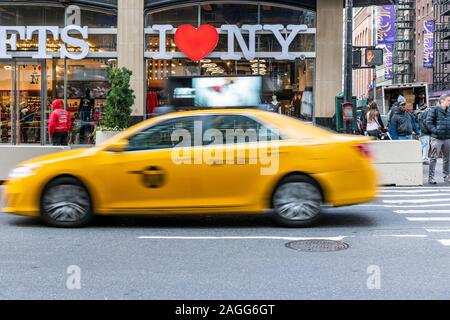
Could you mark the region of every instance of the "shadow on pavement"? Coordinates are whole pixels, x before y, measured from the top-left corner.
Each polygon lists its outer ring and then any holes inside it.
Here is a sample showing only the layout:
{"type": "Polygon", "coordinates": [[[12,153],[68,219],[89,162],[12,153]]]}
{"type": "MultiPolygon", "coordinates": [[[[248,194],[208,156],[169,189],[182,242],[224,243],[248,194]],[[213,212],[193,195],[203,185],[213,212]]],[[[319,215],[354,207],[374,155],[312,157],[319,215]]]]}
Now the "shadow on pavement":
{"type": "MultiPolygon", "coordinates": [[[[281,228],[267,215],[248,215],[250,214],[242,215],[222,214],[220,215],[171,215],[163,216],[159,215],[147,216],[98,216],[94,220],[87,228],[200,228],[277,228],[281,228]]],[[[322,217],[318,224],[309,228],[341,228],[368,227],[377,225],[375,219],[364,213],[347,213],[345,212],[333,213],[324,210],[322,217]]],[[[18,217],[8,222],[9,225],[18,227],[31,228],[48,228],[37,218],[18,217]]]]}

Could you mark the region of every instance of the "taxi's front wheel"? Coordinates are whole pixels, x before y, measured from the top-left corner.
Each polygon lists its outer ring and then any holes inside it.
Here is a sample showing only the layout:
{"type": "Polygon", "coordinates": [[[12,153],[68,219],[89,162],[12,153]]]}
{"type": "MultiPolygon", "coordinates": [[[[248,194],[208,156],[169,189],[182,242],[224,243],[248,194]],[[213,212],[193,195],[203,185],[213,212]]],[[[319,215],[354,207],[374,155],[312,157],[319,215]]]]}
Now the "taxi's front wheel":
{"type": "Polygon", "coordinates": [[[41,198],[41,217],[44,223],[53,227],[70,228],[76,228],[85,226],[91,221],[94,215],[92,211],[92,204],[90,196],[87,190],[77,179],[70,177],[62,177],[54,180],[48,184],[45,188],[41,198]]]}
{"type": "Polygon", "coordinates": [[[307,227],[316,223],[320,217],[321,205],[323,200],[322,194],[318,185],[314,180],[306,176],[296,176],[298,175],[285,178],[277,187],[272,196],[272,216],[276,222],[283,226],[290,227],[307,227]]]}

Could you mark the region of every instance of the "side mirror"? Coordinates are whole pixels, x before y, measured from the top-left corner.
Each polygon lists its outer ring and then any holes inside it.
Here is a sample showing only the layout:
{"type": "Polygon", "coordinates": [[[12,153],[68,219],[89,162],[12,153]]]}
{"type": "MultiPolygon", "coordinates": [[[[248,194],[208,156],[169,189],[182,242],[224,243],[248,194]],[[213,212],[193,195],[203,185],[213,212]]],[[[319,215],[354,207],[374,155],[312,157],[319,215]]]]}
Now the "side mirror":
{"type": "Polygon", "coordinates": [[[118,140],[109,145],[106,149],[108,151],[118,153],[124,152],[128,150],[128,140],[124,139],[119,139],[121,140],[118,140]]]}

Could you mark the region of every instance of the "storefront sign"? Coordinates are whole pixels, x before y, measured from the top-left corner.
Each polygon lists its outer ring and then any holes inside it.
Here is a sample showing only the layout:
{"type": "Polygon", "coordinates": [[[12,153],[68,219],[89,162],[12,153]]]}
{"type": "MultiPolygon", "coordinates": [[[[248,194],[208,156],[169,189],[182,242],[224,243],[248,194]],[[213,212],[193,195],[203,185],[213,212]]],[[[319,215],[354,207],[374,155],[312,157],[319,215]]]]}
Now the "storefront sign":
{"type": "MultiPolygon", "coordinates": [[[[254,60],[256,56],[256,35],[258,31],[265,31],[271,33],[275,38],[281,47],[281,52],[274,57],[278,60],[294,60],[297,56],[289,52],[289,47],[299,33],[306,32],[308,29],[307,25],[288,25],[286,28],[282,25],[248,25],[244,24],[240,28],[235,25],[223,25],[218,29],[206,24],[196,28],[190,25],[183,25],[176,29],[175,34],[175,41],[178,48],[181,51],[194,61],[198,61],[212,52],[217,47],[218,36],[219,32],[223,33],[227,33],[227,51],[219,57],[223,60],[240,60],[242,56],[235,51],[236,40],[246,60],[254,60]],[[248,39],[248,45],[244,39],[244,31],[248,39]]],[[[174,54],[166,51],[166,42],[167,34],[175,29],[172,25],[152,25],[151,30],[159,32],[159,52],[153,55],[153,59],[164,60],[169,60],[173,58],[174,54]]]]}
{"type": "Polygon", "coordinates": [[[434,52],[434,38],[433,34],[434,30],[434,20],[428,20],[424,22],[424,37],[423,66],[426,68],[432,68],[434,60],[433,56],[434,52]]]}
{"type": "Polygon", "coordinates": [[[49,59],[53,57],[47,53],[47,37],[49,33],[55,41],[61,39],[62,43],[60,53],[60,58],[62,59],[66,58],[76,60],[80,60],[86,58],[89,53],[89,46],[86,41],[72,36],[75,33],[79,33],[83,39],[88,39],[88,27],[82,27],[74,25],[70,25],[60,30],[58,26],[23,26],[19,27],[11,26],[0,26],[0,59],[8,59],[12,58],[12,54],[8,54],[8,45],[12,51],[17,51],[17,43],[18,39],[27,40],[32,40],[34,34],[38,34],[38,51],[34,52],[30,52],[33,59],[49,59]],[[73,52],[68,50],[67,46],[76,47],[80,49],[79,52],[73,52]]]}
{"type": "MultiPolygon", "coordinates": [[[[284,26],[280,24],[272,25],[243,25],[239,27],[235,25],[222,25],[219,29],[206,24],[196,28],[190,25],[182,25],[176,29],[171,25],[153,25],[150,32],[159,35],[159,51],[152,54],[151,58],[158,60],[168,60],[173,59],[175,53],[167,51],[166,42],[168,33],[175,33],[175,42],[179,50],[194,61],[198,61],[212,53],[217,47],[219,33],[227,35],[227,51],[215,53],[223,60],[239,60],[243,57],[250,61],[261,56],[261,52],[256,52],[256,34],[272,35],[281,47],[281,51],[270,53],[276,60],[293,60],[297,58],[304,59],[307,55],[298,52],[294,53],[289,52],[289,48],[299,33],[315,33],[315,29],[308,29],[307,25],[290,25],[284,26]],[[240,52],[236,52],[235,43],[240,47],[240,52]]],[[[9,59],[13,56],[10,51],[17,51],[17,40],[33,40],[33,35],[37,34],[38,51],[27,51],[32,59],[50,59],[54,56],[47,52],[47,38],[51,37],[62,42],[59,54],[61,59],[65,58],[79,60],[86,58],[89,54],[90,49],[87,42],[89,31],[87,26],[83,27],[72,24],[62,29],[56,26],[0,26],[0,59],[9,59]],[[74,34],[80,35],[83,38],[75,37],[74,34]]],[[[79,22],[76,7],[66,18],[72,22],[79,22]]]]}
{"type": "Polygon", "coordinates": [[[378,12],[377,41],[378,45],[391,43],[395,43],[395,9],[394,5],[389,5],[383,6],[378,7],[378,12]]]}

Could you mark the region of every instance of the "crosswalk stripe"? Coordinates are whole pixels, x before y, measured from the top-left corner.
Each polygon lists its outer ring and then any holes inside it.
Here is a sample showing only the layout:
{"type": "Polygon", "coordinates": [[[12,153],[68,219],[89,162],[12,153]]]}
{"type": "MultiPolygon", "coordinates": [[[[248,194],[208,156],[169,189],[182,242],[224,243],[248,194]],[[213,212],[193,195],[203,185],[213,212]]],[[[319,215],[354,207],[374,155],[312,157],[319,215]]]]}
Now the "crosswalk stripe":
{"type": "Polygon", "coordinates": [[[431,188],[427,188],[429,189],[419,190],[378,190],[378,192],[385,193],[395,193],[414,194],[420,195],[422,194],[426,194],[432,192],[450,192],[450,189],[444,189],[438,188],[440,189],[431,188]]]}
{"type": "Polygon", "coordinates": [[[424,203],[441,202],[448,201],[450,205],[450,198],[442,198],[438,199],[407,199],[387,200],[383,200],[383,203],[390,204],[398,204],[417,203],[417,204],[424,203]]]}
{"type": "Polygon", "coordinates": [[[382,205],[386,208],[421,208],[440,207],[450,207],[450,203],[442,203],[440,204],[426,204],[420,205],[422,204],[401,205],[382,205]]]}
{"type": "Polygon", "coordinates": [[[440,239],[442,240],[438,240],[438,242],[445,246],[450,246],[450,239],[440,239]]]}
{"type": "Polygon", "coordinates": [[[450,232],[450,229],[448,228],[440,228],[426,229],[428,228],[424,229],[428,232],[433,233],[446,233],[450,232]]]}
{"type": "Polygon", "coordinates": [[[435,197],[446,196],[450,196],[450,193],[435,193],[431,194],[419,194],[421,195],[413,194],[404,194],[386,195],[379,195],[378,197],[382,198],[397,197],[435,197]]]}
{"type": "Polygon", "coordinates": [[[394,211],[395,213],[402,214],[427,214],[425,213],[432,214],[450,214],[450,210],[435,210],[425,209],[423,210],[398,210],[394,211]]]}
{"type": "Polygon", "coordinates": [[[450,187],[443,187],[440,186],[436,187],[386,187],[378,188],[378,190],[395,191],[420,190],[437,190],[435,189],[444,190],[450,190],[450,187]]]}
{"type": "Polygon", "coordinates": [[[431,204],[422,204],[424,205],[418,204],[412,204],[398,205],[378,204],[362,204],[356,206],[358,207],[374,207],[393,208],[420,208],[439,207],[449,207],[450,209],[450,201],[449,203],[431,204]]]}
{"type": "Polygon", "coordinates": [[[414,222],[419,222],[436,221],[450,221],[450,217],[406,217],[407,220],[414,222]]]}

